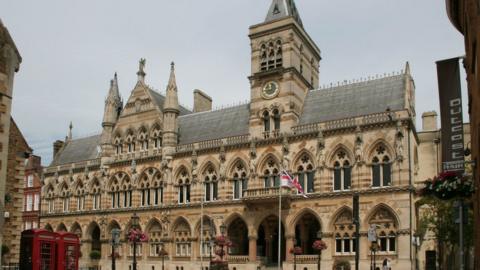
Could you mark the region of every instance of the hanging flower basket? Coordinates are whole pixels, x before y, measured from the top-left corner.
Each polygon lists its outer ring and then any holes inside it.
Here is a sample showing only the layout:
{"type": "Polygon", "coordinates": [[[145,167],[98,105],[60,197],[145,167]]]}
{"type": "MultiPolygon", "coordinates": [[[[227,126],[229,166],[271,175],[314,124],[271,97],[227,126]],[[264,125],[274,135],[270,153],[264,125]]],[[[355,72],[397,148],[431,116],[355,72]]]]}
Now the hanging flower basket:
{"type": "Polygon", "coordinates": [[[148,241],[148,238],[146,234],[144,233],[139,229],[131,229],[128,234],[127,237],[129,242],[144,242],[148,241]]]}
{"type": "Polygon", "coordinates": [[[318,251],[322,251],[326,249],[327,249],[327,247],[326,243],[322,240],[317,240],[313,243],[312,247],[314,247],[312,248],[318,251]]]}
{"type": "Polygon", "coordinates": [[[432,179],[425,180],[425,187],[421,189],[417,193],[421,196],[434,196],[442,200],[449,200],[455,198],[470,198],[475,191],[475,189],[472,178],[473,177],[454,172],[444,172],[437,176],[432,179]]]}
{"type": "Polygon", "coordinates": [[[299,255],[301,255],[303,252],[302,248],[298,246],[295,247],[290,249],[290,254],[299,255]]]}

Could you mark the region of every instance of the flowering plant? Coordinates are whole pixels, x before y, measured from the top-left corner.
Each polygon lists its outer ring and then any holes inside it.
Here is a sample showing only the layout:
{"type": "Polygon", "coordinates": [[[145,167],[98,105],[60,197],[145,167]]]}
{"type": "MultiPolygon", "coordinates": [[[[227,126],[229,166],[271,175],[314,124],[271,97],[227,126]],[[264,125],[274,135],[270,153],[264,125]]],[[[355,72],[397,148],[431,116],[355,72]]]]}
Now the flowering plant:
{"type": "Polygon", "coordinates": [[[127,236],[129,242],[144,242],[148,241],[148,239],[147,235],[143,233],[140,229],[135,228],[130,230],[127,236]]]}
{"type": "Polygon", "coordinates": [[[434,196],[440,199],[444,200],[448,200],[456,197],[460,197],[464,198],[471,197],[475,190],[472,177],[455,172],[443,172],[437,176],[432,179],[425,180],[425,187],[419,190],[418,194],[422,196],[434,196]]]}
{"type": "Polygon", "coordinates": [[[316,240],[313,244],[313,249],[320,251],[327,249],[327,247],[326,243],[322,240],[316,240]]]}
{"type": "Polygon", "coordinates": [[[222,236],[217,236],[214,241],[215,245],[219,246],[223,246],[230,247],[232,246],[232,242],[225,237],[226,236],[220,235],[222,236]]]}
{"type": "Polygon", "coordinates": [[[303,252],[302,248],[298,246],[295,247],[290,249],[290,254],[299,255],[301,255],[303,252]]]}

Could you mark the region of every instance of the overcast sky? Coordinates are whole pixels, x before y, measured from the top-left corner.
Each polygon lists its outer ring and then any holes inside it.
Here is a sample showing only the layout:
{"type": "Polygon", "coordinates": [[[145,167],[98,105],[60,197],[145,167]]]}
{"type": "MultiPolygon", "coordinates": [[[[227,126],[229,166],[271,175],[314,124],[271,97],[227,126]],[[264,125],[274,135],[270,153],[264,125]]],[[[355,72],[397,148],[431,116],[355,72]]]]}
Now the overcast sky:
{"type": "MultiPolygon", "coordinates": [[[[53,140],[65,138],[69,122],[73,121],[75,138],[100,133],[105,98],[114,72],[118,72],[121,94],[126,100],[135,84],[139,58],[146,58],[147,83],[163,93],[167,83],[171,61],[175,61],[180,103],[192,108],[194,89],[202,89],[213,97],[214,107],[232,104],[249,99],[250,45],[248,37],[248,26],[264,21],[271,0],[151,0],[147,1],[91,0],[44,0],[40,1],[0,0],[0,17],[9,30],[23,58],[23,62],[15,78],[13,108],[13,117],[37,155],[42,155],[43,164],[50,164],[53,140]]],[[[416,83],[417,123],[424,111],[438,110],[438,96],[435,61],[464,54],[463,38],[448,21],[443,0],[334,0],[296,0],[306,30],[321,49],[323,59],[320,65],[320,85],[404,70],[406,61],[410,61],[412,73],[416,83]]]]}

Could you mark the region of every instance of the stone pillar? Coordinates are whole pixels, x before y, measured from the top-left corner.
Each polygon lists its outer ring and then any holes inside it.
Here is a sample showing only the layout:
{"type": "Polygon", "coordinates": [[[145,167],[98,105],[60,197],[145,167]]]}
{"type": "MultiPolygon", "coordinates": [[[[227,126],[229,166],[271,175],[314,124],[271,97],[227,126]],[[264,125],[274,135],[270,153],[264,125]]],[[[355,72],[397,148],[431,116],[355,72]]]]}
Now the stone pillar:
{"type": "Polygon", "coordinates": [[[295,235],[289,234],[290,235],[286,235],[286,261],[289,262],[293,262],[293,254],[290,253],[290,249],[291,251],[294,247],[295,241],[295,235]]]}
{"type": "Polygon", "coordinates": [[[249,239],[249,261],[252,262],[256,262],[257,258],[257,236],[255,235],[253,235],[248,237],[249,239]]]}

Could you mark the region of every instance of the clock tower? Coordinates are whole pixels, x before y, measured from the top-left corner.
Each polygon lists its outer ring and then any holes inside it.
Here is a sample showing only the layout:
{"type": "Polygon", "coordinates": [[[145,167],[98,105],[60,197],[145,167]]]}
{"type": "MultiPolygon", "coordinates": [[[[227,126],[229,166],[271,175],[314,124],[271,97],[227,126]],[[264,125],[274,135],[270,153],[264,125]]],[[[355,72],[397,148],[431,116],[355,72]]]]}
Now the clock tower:
{"type": "Polygon", "coordinates": [[[249,32],[251,43],[251,76],[249,77],[251,85],[250,132],[252,136],[265,138],[274,137],[285,132],[290,132],[291,127],[296,125],[302,112],[304,102],[309,90],[318,88],[319,80],[319,63],[321,59],[320,50],[306,32],[293,0],[273,0],[264,22],[250,27],[249,32]]]}

